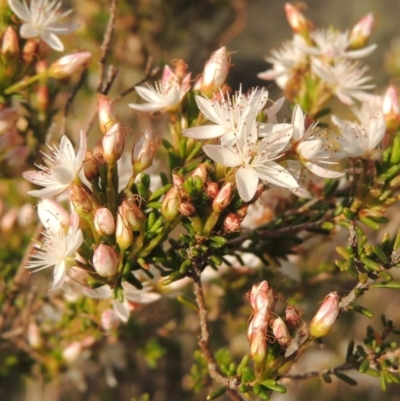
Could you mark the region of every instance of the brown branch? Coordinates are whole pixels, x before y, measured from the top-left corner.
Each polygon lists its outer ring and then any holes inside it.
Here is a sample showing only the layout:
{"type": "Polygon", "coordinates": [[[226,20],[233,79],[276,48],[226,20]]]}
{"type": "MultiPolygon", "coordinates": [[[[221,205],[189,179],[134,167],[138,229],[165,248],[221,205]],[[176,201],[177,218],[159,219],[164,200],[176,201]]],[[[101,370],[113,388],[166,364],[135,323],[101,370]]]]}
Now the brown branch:
{"type": "Polygon", "coordinates": [[[98,93],[103,93],[104,87],[105,69],[107,54],[109,50],[114,31],[116,15],[117,0],[112,0],[110,8],[110,16],[106,30],[101,47],[100,46],[101,52],[99,63],[99,80],[96,91],[98,93]]]}
{"type": "Polygon", "coordinates": [[[207,317],[207,310],[205,305],[204,296],[200,275],[200,269],[194,266],[192,277],[194,284],[194,291],[199,312],[200,330],[199,345],[207,362],[210,375],[215,381],[227,387],[227,393],[233,401],[243,401],[239,394],[235,391],[238,387],[237,379],[228,379],[221,374],[213,354],[209,346],[209,338],[210,336],[207,317]]]}

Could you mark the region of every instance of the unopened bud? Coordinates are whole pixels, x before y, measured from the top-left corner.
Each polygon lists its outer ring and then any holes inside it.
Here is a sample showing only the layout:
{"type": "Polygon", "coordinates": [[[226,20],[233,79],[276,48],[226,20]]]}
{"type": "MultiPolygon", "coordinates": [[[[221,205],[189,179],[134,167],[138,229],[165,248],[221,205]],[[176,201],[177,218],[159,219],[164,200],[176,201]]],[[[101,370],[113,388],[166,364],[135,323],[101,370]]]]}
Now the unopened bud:
{"type": "Polygon", "coordinates": [[[109,246],[104,244],[100,244],[94,252],[93,259],[93,265],[98,275],[102,277],[111,277],[115,275],[117,271],[119,262],[119,257],[117,253],[109,246]]]}
{"type": "Polygon", "coordinates": [[[88,68],[91,60],[91,53],[87,52],[79,52],[71,54],[62,57],[51,65],[48,71],[48,75],[54,78],[59,79],[64,79],[69,77],[76,72],[80,72],[88,68]]]}
{"type": "Polygon", "coordinates": [[[194,205],[190,202],[189,202],[185,201],[187,202],[182,202],[179,208],[180,213],[184,216],[189,217],[194,216],[196,213],[196,209],[194,205]]]}
{"type": "Polygon", "coordinates": [[[276,317],[272,324],[272,331],[274,336],[279,344],[283,347],[287,347],[291,344],[292,339],[286,326],[283,320],[279,317],[276,317]]]}
{"type": "Polygon", "coordinates": [[[93,210],[93,205],[92,200],[90,196],[87,192],[82,186],[73,184],[70,188],[70,193],[71,201],[75,209],[80,216],[89,215],[93,210]]]}
{"type": "Polygon", "coordinates": [[[250,342],[250,354],[256,366],[256,370],[262,370],[263,368],[264,362],[267,355],[267,349],[268,347],[267,338],[265,334],[266,328],[253,331],[250,342]]]}
{"type": "Polygon", "coordinates": [[[173,186],[177,187],[181,187],[185,181],[183,176],[179,173],[177,173],[173,171],[172,174],[172,180],[173,186]]]}
{"type": "Polygon", "coordinates": [[[322,337],[327,335],[330,331],[339,314],[339,297],[336,292],[332,292],[326,296],[319,309],[310,324],[310,333],[311,337],[316,338],[322,337]]]}
{"type": "Polygon", "coordinates": [[[8,26],[5,31],[3,37],[1,51],[1,55],[8,61],[11,59],[15,59],[19,57],[20,50],[19,46],[18,37],[15,30],[12,26],[8,26]]]}
{"type": "Polygon", "coordinates": [[[229,233],[236,232],[240,231],[241,220],[237,213],[228,213],[224,221],[224,229],[226,233],[229,233]]]}
{"type": "Polygon", "coordinates": [[[66,347],[65,347],[62,353],[62,357],[65,362],[70,363],[71,363],[77,360],[81,354],[83,349],[81,344],[79,341],[75,341],[71,343],[66,347]]]}
{"type": "Polygon", "coordinates": [[[232,194],[232,184],[229,182],[223,186],[213,201],[212,206],[213,211],[218,213],[225,209],[229,204],[231,200],[232,194]]]}
{"type": "Polygon", "coordinates": [[[28,39],[25,44],[22,50],[22,58],[25,64],[30,65],[35,59],[36,61],[37,55],[36,57],[38,44],[36,40],[37,39],[28,39]]]}
{"type": "Polygon", "coordinates": [[[107,332],[114,330],[120,325],[121,321],[116,313],[113,309],[107,309],[102,313],[101,318],[101,325],[103,329],[107,332]]]}
{"type": "Polygon", "coordinates": [[[275,304],[275,300],[273,290],[269,288],[268,282],[265,280],[260,283],[253,285],[251,291],[247,295],[249,301],[251,306],[254,311],[258,311],[263,308],[267,308],[269,310],[273,311],[275,304]]]}
{"type": "Polygon", "coordinates": [[[310,31],[313,25],[310,21],[306,19],[299,9],[299,8],[294,6],[289,3],[285,3],[285,10],[286,16],[291,27],[294,33],[298,33],[306,39],[308,39],[310,31]]]}
{"type": "Polygon", "coordinates": [[[119,124],[117,123],[112,126],[112,127],[108,129],[106,133],[103,137],[102,143],[103,147],[103,152],[102,152],[104,159],[108,164],[113,165],[119,160],[122,155],[124,147],[124,135],[119,124]]]}
{"type": "Polygon", "coordinates": [[[297,310],[293,307],[291,306],[287,306],[286,310],[286,314],[285,319],[289,327],[294,328],[299,324],[300,319],[300,315],[297,310]]]}
{"type": "Polygon", "coordinates": [[[205,164],[204,163],[200,163],[192,173],[191,176],[194,177],[198,177],[204,182],[202,183],[206,182],[207,176],[207,168],[205,164]]]}
{"type": "Polygon", "coordinates": [[[225,46],[223,46],[212,54],[210,58],[207,62],[204,68],[202,80],[201,85],[201,91],[207,95],[207,96],[211,96],[213,92],[217,91],[225,82],[227,75],[229,71],[229,55],[225,46]]]}
{"type": "Polygon", "coordinates": [[[133,239],[134,239],[132,231],[131,231],[126,227],[122,218],[120,214],[117,215],[116,234],[116,241],[122,253],[133,243],[133,239]]]}
{"type": "Polygon", "coordinates": [[[399,98],[399,94],[397,89],[391,84],[387,89],[383,96],[382,103],[382,111],[385,117],[387,130],[389,132],[396,132],[400,125],[400,115],[399,98]]]}
{"type": "Polygon", "coordinates": [[[126,227],[132,231],[142,231],[144,222],[145,222],[146,218],[133,198],[129,198],[124,200],[119,208],[119,212],[124,222],[126,227]]]}
{"type": "Polygon", "coordinates": [[[27,335],[27,339],[30,346],[34,349],[39,349],[43,345],[43,341],[41,336],[40,334],[40,330],[37,324],[33,322],[30,322],[28,326],[27,335]]]}
{"type": "Polygon", "coordinates": [[[112,235],[115,231],[115,223],[114,218],[110,210],[106,208],[100,208],[96,210],[94,217],[94,224],[96,232],[100,235],[112,235]]]}
{"type": "Polygon", "coordinates": [[[116,114],[111,101],[108,97],[102,94],[98,94],[98,100],[97,104],[99,120],[100,129],[104,135],[109,128],[118,122],[116,114]]]}
{"type": "Polygon", "coordinates": [[[138,140],[133,149],[132,156],[132,164],[136,175],[145,170],[151,166],[154,158],[155,153],[160,144],[160,140],[159,136],[155,134],[150,130],[146,130],[143,135],[139,136],[138,140]]]}
{"type": "MultiPolygon", "coordinates": [[[[85,160],[83,164],[83,170],[86,178],[90,181],[98,179],[99,175],[99,171],[98,164],[96,158],[91,151],[87,151],[86,154],[85,160]]],[[[101,157],[103,157],[102,154],[101,157]]]]}
{"type": "Polygon", "coordinates": [[[172,187],[166,194],[162,203],[161,212],[164,217],[167,221],[172,221],[179,216],[179,210],[181,203],[181,196],[178,188],[172,187]]]}
{"type": "Polygon", "coordinates": [[[366,45],[376,25],[376,22],[373,14],[369,13],[358,21],[351,31],[349,37],[350,43],[352,49],[357,49],[362,47],[366,45]]]}
{"type": "Polygon", "coordinates": [[[211,200],[212,200],[217,196],[219,191],[219,187],[217,183],[215,182],[207,182],[206,185],[205,193],[207,197],[211,200]]]}

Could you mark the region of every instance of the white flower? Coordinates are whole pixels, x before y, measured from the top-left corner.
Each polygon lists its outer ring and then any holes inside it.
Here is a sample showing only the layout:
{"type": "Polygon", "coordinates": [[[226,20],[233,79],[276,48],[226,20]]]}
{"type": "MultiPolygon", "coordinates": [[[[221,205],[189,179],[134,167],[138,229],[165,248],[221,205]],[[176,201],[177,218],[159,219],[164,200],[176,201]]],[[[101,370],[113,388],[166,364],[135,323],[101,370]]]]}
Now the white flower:
{"type": "Polygon", "coordinates": [[[259,130],[256,123],[252,124],[251,129],[247,129],[245,124],[241,125],[237,138],[226,145],[204,145],[203,148],[208,157],[221,164],[228,167],[239,167],[236,173],[236,184],[240,197],[245,201],[250,201],[253,197],[256,191],[259,179],[264,180],[270,183],[285,187],[294,187],[299,186],[292,175],[274,160],[278,158],[287,146],[292,134],[292,127],[289,125],[279,125],[263,139],[258,139],[259,130]]]}
{"type": "MultiPolygon", "coordinates": [[[[218,138],[224,136],[223,141],[227,141],[237,134],[241,126],[244,124],[251,126],[257,115],[264,107],[268,99],[268,92],[263,89],[254,89],[248,94],[243,94],[241,88],[231,97],[228,93],[225,98],[221,91],[221,100],[210,99],[200,96],[196,96],[196,101],[200,110],[208,120],[215,123],[217,125],[206,125],[190,128],[183,131],[184,135],[191,138],[202,139],[209,139],[218,138]]],[[[279,110],[283,103],[283,99],[281,99],[273,105],[266,112],[269,118],[275,121],[275,115],[279,110]]]]}
{"type": "Polygon", "coordinates": [[[46,230],[57,231],[63,230],[68,228],[70,223],[70,217],[68,213],[59,203],[52,199],[44,198],[38,205],[38,215],[40,220],[42,224],[46,230]]]}
{"type": "Polygon", "coordinates": [[[343,58],[348,59],[358,59],[366,56],[372,53],[378,45],[374,44],[364,48],[355,50],[348,50],[351,46],[351,39],[348,31],[344,32],[344,33],[330,29],[318,29],[311,32],[309,37],[315,42],[315,47],[307,46],[303,43],[299,43],[297,44],[300,49],[309,54],[315,56],[319,56],[328,60],[326,61],[338,61],[343,58]]]}
{"type": "MultiPolygon", "coordinates": [[[[152,291],[152,286],[145,284],[141,290],[138,289],[126,281],[122,282],[124,298],[123,302],[116,299],[112,299],[112,305],[114,310],[117,315],[123,322],[127,322],[129,318],[131,309],[130,306],[130,302],[138,304],[145,304],[154,302],[161,298],[161,295],[152,291]]],[[[95,289],[84,288],[83,291],[89,297],[97,299],[108,299],[113,298],[113,289],[108,285],[104,285],[95,289]]]]}
{"type": "Polygon", "coordinates": [[[373,114],[370,114],[369,119],[361,125],[354,122],[342,120],[335,116],[332,116],[332,121],[339,129],[342,135],[338,140],[342,147],[344,152],[350,157],[359,157],[363,158],[370,157],[372,152],[382,140],[386,130],[386,123],[385,118],[382,112],[378,112],[373,114]]]}
{"type": "Polygon", "coordinates": [[[336,165],[336,163],[330,160],[334,157],[336,159],[340,157],[334,153],[340,153],[338,146],[333,141],[327,131],[320,131],[316,128],[316,124],[312,124],[306,131],[305,126],[305,117],[300,106],[296,105],[293,113],[292,122],[293,127],[292,144],[292,151],[299,156],[301,163],[305,165],[311,172],[319,176],[329,178],[336,178],[342,176],[344,173],[326,169],[325,166],[336,165]]]}
{"type": "Polygon", "coordinates": [[[363,76],[368,68],[365,66],[361,68],[358,68],[358,63],[344,60],[334,65],[325,64],[316,59],[312,59],[312,69],[315,74],[328,83],[335,94],[343,103],[350,106],[354,104],[354,99],[361,101],[363,101],[369,94],[364,90],[373,88],[374,84],[367,84],[365,83],[371,79],[367,76],[363,76]]]}
{"type": "Polygon", "coordinates": [[[44,154],[45,167],[42,165],[38,166],[41,171],[30,171],[23,173],[23,177],[27,180],[37,185],[44,187],[43,189],[30,191],[28,192],[31,196],[40,197],[49,197],[60,194],[69,188],[74,181],[78,177],[84,161],[87,146],[85,133],[81,129],[80,136],[80,145],[77,154],[75,154],[72,144],[66,136],[63,136],[59,146],[53,145],[47,145],[52,152],[52,155],[44,154]]]}
{"type": "Polygon", "coordinates": [[[190,89],[190,73],[185,76],[181,82],[176,75],[172,71],[169,66],[165,66],[162,80],[155,82],[154,86],[147,85],[147,87],[141,86],[136,86],[135,88],[139,95],[149,103],[140,104],[132,103],[128,105],[130,107],[135,110],[142,112],[152,112],[159,111],[163,112],[177,108],[188,90],[190,89]]]}
{"type": "Polygon", "coordinates": [[[55,50],[60,51],[64,51],[64,46],[57,35],[63,34],[67,34],[77,29],[78,25],[74,24],[59,24],[57,21],[69,15],[72,11],[60,12],[61,1],[55,0],[30,0],[29,8],[25,0],[8,0],[8,3],[13,12],[24,22],[21,26],[20,31],[21,36],[26,39],[30,38],[39,37],[51,47],[55,50]]]}
{"type": "Polygon", "coordinates": [[[82,232],[79,228],[79,217],[74,211],[71,216],[71,223],[67,233],[62,229],[54,230],[49,227],[43,234],[43,242],[34,244],[35,252],[26,267],[37,271],[54,266],[52,290],[56,290],[62,287],[65,279],[67,267],[74,267],[74,257],[76,253],[83,241],[83,236],[82,232]]]}
{"type": "Polygon", "coordinates": [[[258,74],[257,77],[264,80],[275,80],[277,84],[281,89],[285,89],[293,71],[304,63],[306,59],[304,52],[300,49],[298,45],[304,44],[304,39],[299,35],[294,35],[293,40],[285,43],[280,49],[272,51],[272,56],[265,59],[267,61],[273,64],[273,68],[258,74]]]}

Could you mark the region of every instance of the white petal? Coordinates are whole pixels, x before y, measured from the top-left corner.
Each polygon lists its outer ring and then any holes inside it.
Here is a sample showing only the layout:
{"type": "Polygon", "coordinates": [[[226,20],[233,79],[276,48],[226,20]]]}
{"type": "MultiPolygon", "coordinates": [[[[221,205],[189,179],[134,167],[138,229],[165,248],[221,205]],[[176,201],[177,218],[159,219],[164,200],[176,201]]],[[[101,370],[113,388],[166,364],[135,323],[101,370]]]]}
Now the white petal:
{"type": "Polygon", "coordinates": [[[300,187],[296,180],[287,170],[277,163],[273,162],[269,162],[266,165],[256,168],[258,175],[261,179],[273,184],[284,187],[291,188],[295,188],[300,187]]]}
{"type": "Polygon", "coordinates": [[[321,177],[328,178],[337,178],[343,176],[344,174],[343,172],[339,172],[328,170],[314,163],[308,162],[305,163],[308,169],[313,173],[321,177]]]}
{"type": "Polygon", "coordinates": [[[31,19],[31,15],[28,7],[25,2],[22,3],[21,1],[17,0],[8,0],[8,3],[11,9],[21,20],[26,21],[30,21],[31,19]]]}
{"type": "Polygon", "coordinates": [[[86,135],[83,129],[80,132],[80,142],[78,151],[76,157],[76,169],[77,169],[81,168],[86,156],[87,146],[87,142],[86,135]]]}
{"type": "Polygon", "coordinates": [[[225,166],[230,167],[237,167],[243,163],[243,159],[236,153],[232,151],[228,148],[226,148],[220,145],[213,145],[204,145],[203,150],[209,158],[225,166]]]}
{"type": "Polygon", "coordinates": [[[150,87],[136,86],[135,88],[139,95],[144,99],[151,103],[158,103],[158,104],[162,103],[163,96],[159,93],[152,87],[150,87]]]}
{"type": "Polygon", "coordinates": [[[293,128],[293,132],[292,137],[294,141],[298,141],[299,140],[303,137],[305,129],[304,122],[304,116],[301,107],[297,104],[293,112],[292,122],[293,128]]]}
{"type": "Polygon", "coordinates": [[[130,103],[132,104],[128,104],[128,106],[137,111],[142,112],[151,112],[160,111],[165,108],[165,105],[164,104],[156,103],[150,103],[138,104],[130,103]]]}
{"type": "Polygon", "coordinates": [[[368,56],[370,54],[377,48],[377,44],[373,44],[363,49],[348,51],[345,54],[346,58],[352,59],[356,59],[368,56]]]}
{"type": "Polygon", "coordinates": [[[203,126],[193,127],[183,131],[183,135],[190,138],[201,139],[210,139],[217,138],[223,135],[227,132],[226,128],[219,125],[207,125],[203,126]]]}
{"type": "Polygon", "coordinates": [[[249,167],[242,167],[237,170],[236,175],[236,182],[239,195],[242,199],[246,202],[250,201],[254,196],[256,192],[259,179],[257,172],[253,168],[249,167]]]}
{"type": "Polygon", "coordinates": [[[108,299],[112,297],[112,290],[109,285],[103,285],[103,286],[93,289],[87,287],[83,287],[82,291],[89,297],[91,298],[98,299],[108,299]]]}
{"type": "Polygon", "coordinates": [[[50,289],[51,291],[60,289],[62,286],[64,282],[66,274],[66,268],[64,260],[61,263],[56,266],[55,267],[53,273],[53,283],[50,289]]]}
{"type": "Polygon", "coordinates": [[[126,323],[128,321],[130,314],[128,303],[129,302],[125,301],[122,304],[121,302],[117,300],[113,300],[112,302],[113,308],[118,316],[122,321],[126,323]]]}
{"type": "Polygon", "coordinates": [[[60,39],[56,35],[52,33],[47,31],[43,31],[40,36],[41,36],[42,40],[47,43],[50,47],[57,51],[64,51],[64,46],[60,39]]]}
{"type": "Polygon", "coordinates": [[[35,26],[34,26],[30,23],[26,23],[22,25],[21,24],[20,31],[21,37],[28,39],[29,38],[34,38],[39,36],[39,32],[36,28],[35,26]]]}

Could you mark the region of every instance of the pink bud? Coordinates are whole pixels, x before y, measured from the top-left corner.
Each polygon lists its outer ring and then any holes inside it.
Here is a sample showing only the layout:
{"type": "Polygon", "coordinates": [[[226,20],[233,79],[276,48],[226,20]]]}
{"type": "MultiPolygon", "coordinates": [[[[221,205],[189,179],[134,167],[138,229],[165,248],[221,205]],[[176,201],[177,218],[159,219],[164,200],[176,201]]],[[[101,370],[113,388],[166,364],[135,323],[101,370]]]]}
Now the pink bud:
{"type": "Polygon", "coordinates": [[[232,185],[229,181],[228,183],[225,183],[213,201],[212,206],[213,211],[219,213],[226,208],[229,204],[231,200],[232,194],[232,185]]]}
{"type": "Polygon", "coordinates": [[[297,33],[306,38],[308,38],[310,30],[312,26],[311,22],[306,19],[304,15],[300,12],[299,8],[294,6],[289,3],[285,3],[285,8],[286,16],[291,27],[294,33],[297,33]]]}
{"type": "Polygon", "coordinates": [[[224,229],[226,233],[229,233],[236,232],[240,231],[241,221],[241,220],[237,213],[228,213],[224,221],[224,229]]]}
{"type": "Polygon", "coordinates": [[[75,209],[79,215],[87,215],[93,212],[93,205],[92,200],[90,195],[85,188],[79,185],[72,184],[70,188],[70,198],[73,205],[75,209]]]}
{"type": "Polygon", "coordinates": [[[275,304],[274,292],[269,286],[267,281],[265,280],[260,283],[253,285],[252,289],[248,295],[248,299],[254,311],[258,311],[262,308],[266,308],[269,310],[273,311],[275,304]]]}
{"type": "Polygon", "coordinates": [[[78,341],[74,341],[64,348],[63,352],[62,353],[62,357],[66,363],[72,363],[78,359],[82,352],[82,346],[80,342],[78,341]]]}
{"type": "Polygon", "coordinates": [[[204,183],[206,181],[208,172],[207,173],[207,168],[205,164],[204,163],[200,163],[202,164],[199,164],[193,172],[192,171],[191,177],[199,177],[203,182],[204,183]]]}
{"type": "Polygon", "coordinates": [[[390,132],[396,132],[400,125],[400,113],[399,100],[398,96],[399,94],[397,88],[390,84],[383,96],[382,103],[382,111],[385,117],[387,129],[390,132]]]}
{"type": "Polygon", "coordinates": [[[285,320],[286,318],[286,323],[292,328],[296,327],[298,324],[300,320],[300,315],[295,308],[291,306],[287,306],[286,311],[286,315],[285,320]]]}
{"type": "Polygon", "coordinates": [[[211,96],[213,92],[218,90],[225,82],[227,75],[229,71],[229,55],[225,46],[223,46],[212,54],[210,58],[207,62],[204,69],[203,74],[201,86],[201,91],[207,95],[211,96]]]}
{"type": "Polygon", "coordinates": [[[18,38],[17,34],[15,30],[12,26],[8,26],[5,31],[3,35],[3,39],[1,49],[1,53],[3,57],[10,58],[17,58],[19,55],[20,50],[19,45],[18,38]]]}
{"type": "Polygon", "coordinates": [[[48,71],[49,76],[53,77],[57,79],[64,79],[69,77],[73,74],[87,69],[90,63],[91,59],[91,53],[87,52],[78,52],[76,53],[70,54],[62,57],[53,63],[50,67],[48,71]]]}
{"type": "Polygon", "coordinates": [[[111,101],[108,97],[102,94],[98,94],[98,99],[97,106],[99,119],[100,129],[104,135],[109,128],[118,122],[116,114],[111,101]]]}
{"type": "Polygon", "coordinates": [[[155,153],[161,142],[159,136],[155,134],[150,130],[146,130],[144,134],[139,136],[137,141],[134,146],[132,153],[132,164],[136,175],[145,170],[151,166],[154,158],[155,153]]]}
{"type": "Polygon", "coordinates": [[[19,210],[15,207],[6,212],[2,217],[0,224],[1,232],[6,233],[10,232],[16,223],[18,218],[18,214],[19,210]]]}
{"type": "Polygon", "coordinates": [[[113,309],[108,309],[104,311],[103,312],[101,316],[101,325],[103,329],[107,332],[114,330],[120,325],[121,321],[113,309]]]}
{"type": "Polygon", "coordinates": [[[206,187],[205,193],[210,200],[212,200],[217,196],[219,191],[219,187],[217,183],[215,182],[207,182],[206,187]]]}
{"type": "Polygon", "coordinates": [[[140,209],[136,202],[134,197],[130,197],[132,198],[125,199],[122,203],[118,210],[123,220],[125,225],[129,230],[134,231],[143,231],[143,226],[146,218],[140,209]]]}
{"type": "Polygon", "coordinates": [[[106,208],[100,208],[96,210],[94,217],[94,225],[97,233],[101,235],[112,235],[115,231],[115,223],[114,218],[110,210],[106,208]]]}
{"type": "Polygon", "coordinates": [[[124,147],[124,136],[120,125],[117,123],[107,130],[107,131],[103,137],[102,143],[103,147],[103,152],[102,152],[104,159],[108,164],[113,165],[119,160],[122,155],[124,147]]]}
{"type": "Polygon", "coordinates": [[[121,215],[118,213],[117,217],[116,232],[116,240],[122,254],[133,242],[133,238],[134,239],[132,231],[129,230],[125,225],[121,215]]]}
{"type": "Polygon", "coordinates": [[[25,44],[22,50],[22,58],[25,64],[30,65],[36,58],[37,60],[37,55],[38,43],[36,39],[28,39],[25,43],[25,44]]]}
{"type": "Polygon", "coordinates": [[[172,174],[172,176],[173,186],[177,187],[181,187],[185,181],[183,176],[182,175],[178,173],[173,171],[172,174]]]}
{"type": "Polygon", "coordinates": [[[282,319],[278,317],[273,321],[272,326],[272,331],[274,336],[279,344],[283,347],[287,347],[291,344],[292,339],[286,326],[282,319]]]}
{"type": "Polygon", "coordinates": [[[162,203],[161,210],[162,214],[167,221],[172,221],[180,215],[179,210],[181,203],[181,197],[179,189],[173,186],[166,194],[162,203]]]}
{"type": "Polygon", "coordinates": [[[366,45],[376,25],[376,22],[373,14],[369,13],[358,21],[351,31],[349,37],[352,48],[360,48],[366,45]]]}
{"type": "Polygon", "coordinates": [[[328,334],[337,318],[340,311],[339,308],[339,297],[337,292],[332,292],[326,296],[319,309],[310,324],[310,333],[311,337],[317,338],[322,337],[328,334]]]}
{"type": "Polygon", "coordinates": [[[93,259],[93,265],[98,275],[102,277],[110,277],[115,275],[117,271],[119,262],[119,255],[109,246],[104,244],[100,244],[94,252],[93,259]]]}
{"type": "Polygon", "coordinates": [[[182,202],[179,208],[180,213],[184,216],[189,217],[194,216],[196,213],[196,209],[194,205],[190,202],[182,202]]]}

